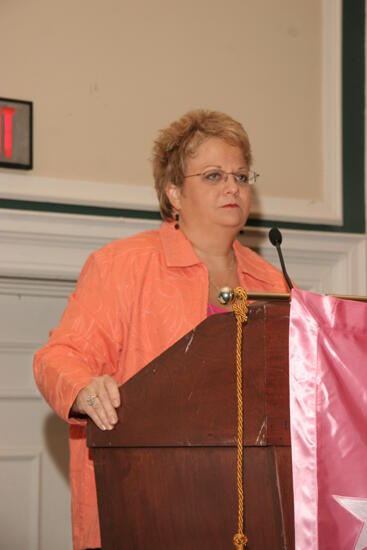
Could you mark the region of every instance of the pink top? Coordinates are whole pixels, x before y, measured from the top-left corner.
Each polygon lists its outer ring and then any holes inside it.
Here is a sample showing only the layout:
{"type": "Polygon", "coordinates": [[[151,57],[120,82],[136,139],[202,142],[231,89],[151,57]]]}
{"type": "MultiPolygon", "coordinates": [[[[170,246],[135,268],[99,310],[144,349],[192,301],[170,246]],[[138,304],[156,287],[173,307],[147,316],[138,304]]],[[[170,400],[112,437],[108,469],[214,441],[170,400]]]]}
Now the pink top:
{"type": "Polygon", "coordinates": [[[222,307],[214,305],[215,304],[208,303],[207,312],[207,317],[209,317],[214,314],[225,313],[227,313],[230,312],[222,307]]]}
{"type": "MultiPolygon", "coordinates": [[[[205,319],[208,313],[208,270],[196,255],[191,244],[180,230],[175,230],[172,223],[164,222],[159,230],[149,231],[111,243],[91,255],[84,266],[59,325],[50,335],[49,342],[35,354],[34,373],[38,387],[52,408],[64,419],[70,423],[70,476],[72,496],[73,534],[74,550],[101,547],[93,463],[86,448],[86,420],[69,419],[69,411],[79,391],[89,383],[92,377],[109,374],[121,385],[156,357],[205,319]]],[[[233,247],[238,266],[238,277],[241,285],[246,291],[261,292],[286,292],[287,288],[280,272],[257,254],[235,241],[233,247]]]]}

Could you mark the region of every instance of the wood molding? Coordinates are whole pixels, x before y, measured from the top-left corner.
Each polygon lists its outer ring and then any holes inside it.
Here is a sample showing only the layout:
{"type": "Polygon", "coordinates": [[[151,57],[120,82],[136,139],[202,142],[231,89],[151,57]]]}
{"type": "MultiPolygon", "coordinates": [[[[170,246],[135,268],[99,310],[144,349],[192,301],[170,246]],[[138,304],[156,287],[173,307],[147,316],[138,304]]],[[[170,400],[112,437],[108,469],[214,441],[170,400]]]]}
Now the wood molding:
{"type": "MultiPolygon", "coordinates": [[[[62,296],[76,279],[85,260],[92,251],[115,239],[129,236],[143,230],[153,229],[159,227],[159,222],[152,220],[121,219],[74,215],[0,210],[0,292],[6,288],[10,292],[14,292],[18,283],[23,292],[62,296]],[[35,279],[30,283],[21,282],[24,278],[35,279]]],[[[283,249],[289,274],[300,288],[322,292],[346,294],[367,294],[366,281],[367,249],[367,241],[364,235],[288,230],[283,230],[283,249]]],[[[276,253],[267,238],[268,229],[247,227],[241,239],[246,245],[258,250],[267,259],[278,267],[279,263],[276,253]]]]}
{"type": "MultiPolygon", "coordinates": [[[[364,235],[341,233],[332,233],[308,231],[288,230],[282,229],[283,241],[282,248],[286,263],[288,273],[297,286],[303,289],[323,293],[353,294],[362,295],[367,295],[367,278],[366,274],[367,256],[367,241],[364,235]]],[[[246,245],[256,249],[269,261],[280,268],[277,253],[268,240],[268,230],[264,229],[247,228],[242,239],[246,245]]]]}

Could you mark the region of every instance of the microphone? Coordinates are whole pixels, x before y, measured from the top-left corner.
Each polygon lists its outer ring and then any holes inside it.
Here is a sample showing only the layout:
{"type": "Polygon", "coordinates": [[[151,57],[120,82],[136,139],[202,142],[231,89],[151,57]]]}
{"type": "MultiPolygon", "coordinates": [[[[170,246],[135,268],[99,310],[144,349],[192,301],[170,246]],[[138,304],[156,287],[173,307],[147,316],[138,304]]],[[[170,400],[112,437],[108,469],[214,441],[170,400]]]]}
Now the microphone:
{"type": "Polygon", "coordinates": [[[289,277],[287,273],[282,253],[280,246],[282,242],[282,237],[281,233],[277,227],[273,227],[269,232],[269,239],[272,245],[276,247],[278,254],[283,274],[284,277],[290,290],[292,290],[293,286],[289,277]]]}

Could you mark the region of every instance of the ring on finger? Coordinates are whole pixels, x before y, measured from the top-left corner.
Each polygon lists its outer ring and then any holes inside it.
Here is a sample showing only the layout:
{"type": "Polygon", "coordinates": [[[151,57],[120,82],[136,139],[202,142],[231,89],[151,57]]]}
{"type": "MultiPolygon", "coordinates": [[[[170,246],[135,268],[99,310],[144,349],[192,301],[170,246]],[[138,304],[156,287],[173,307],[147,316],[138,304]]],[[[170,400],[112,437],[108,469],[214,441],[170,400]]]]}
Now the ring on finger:
{"type": "Polygon", "coordinates": [[[97,399],[97,395],[93,394],[89,394],[91,395],[88,395],[86,400],[89,406],[93,407],[93,406],[95,402],[96,397],[97,399]]]}

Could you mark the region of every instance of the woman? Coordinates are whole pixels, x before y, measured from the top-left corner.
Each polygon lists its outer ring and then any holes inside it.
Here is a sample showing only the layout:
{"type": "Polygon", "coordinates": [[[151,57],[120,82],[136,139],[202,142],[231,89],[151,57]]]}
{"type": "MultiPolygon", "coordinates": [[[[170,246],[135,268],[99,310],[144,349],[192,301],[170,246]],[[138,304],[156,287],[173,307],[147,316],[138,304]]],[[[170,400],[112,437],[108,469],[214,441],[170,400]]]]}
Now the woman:
{"type": "Polygon", "coordinates": [[[37,383],[42,393],[56,412],[70,423],[70,471],[72,495],[74,549],[97,548],[100,544],[97,504],[93,466],[86,447],[85,428],[87,414],[102,429],[112,429],[117,421],[116,408],[120,406],[118,387],[213,312],[229,310],[231,306],[222,306],[216,301],[219,288],[225,286],[235,287],[240,285],[248,291],[282,292],[287,290],[281,273],[256,254],[238,243],[236,236],[246,222],[250,210],[251,152],[248,136],[240,124],[225,114],[213,111],[198,110],[190,112],[161,132],[155,143],[153,153],[154,176],[163,222],[161,228],[112,243],[91,255],[84,267],[58,328],[52,332],[48,344],[35,355],[34,370],[37,383]]]}

